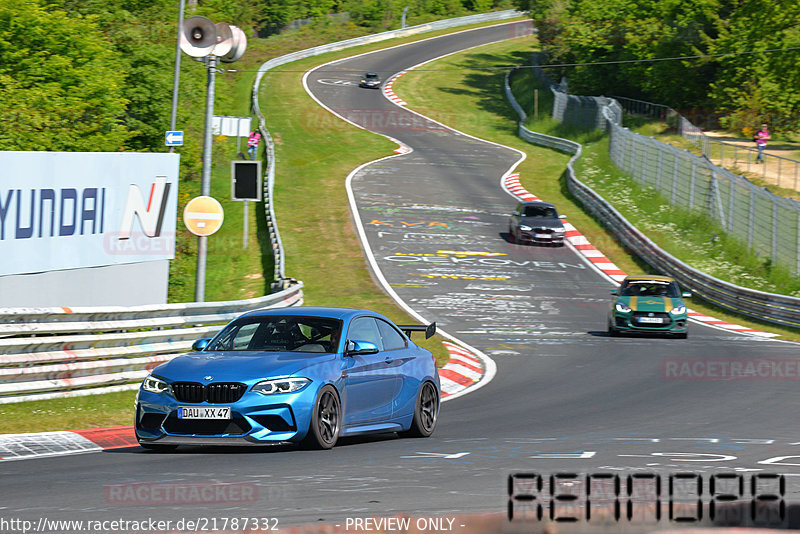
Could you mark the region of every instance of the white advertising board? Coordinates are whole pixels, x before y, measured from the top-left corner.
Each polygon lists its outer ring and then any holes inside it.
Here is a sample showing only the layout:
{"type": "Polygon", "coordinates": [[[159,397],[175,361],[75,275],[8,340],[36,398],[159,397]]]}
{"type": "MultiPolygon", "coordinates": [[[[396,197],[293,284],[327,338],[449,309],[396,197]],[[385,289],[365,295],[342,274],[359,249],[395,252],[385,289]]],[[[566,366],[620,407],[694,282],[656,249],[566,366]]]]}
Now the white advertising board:
{"type": "Polygon", "coordinates": [[[179,155],[170,153],[126,153],[0,152],[0,276],[174,259],[177,206],[179,155]]]}
{"type": "Polygon", "coordinates": [[[212,118],[212,134],[233,137],[249,137],[251,130],[251,117],[222,116],[214,115],[212,118]]]}

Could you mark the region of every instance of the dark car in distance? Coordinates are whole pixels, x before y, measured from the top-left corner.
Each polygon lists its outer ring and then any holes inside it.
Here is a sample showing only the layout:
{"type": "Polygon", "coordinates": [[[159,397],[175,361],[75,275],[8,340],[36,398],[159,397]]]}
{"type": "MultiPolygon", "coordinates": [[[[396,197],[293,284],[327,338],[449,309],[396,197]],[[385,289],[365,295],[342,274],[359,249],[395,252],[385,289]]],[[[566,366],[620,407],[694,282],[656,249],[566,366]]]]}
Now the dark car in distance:
{"type": "Polygon", "coordinates": [[[368,72],[364,74],[364,75],[359,84],[359,87],[368,88],[373,88],[375,89],[380,88],[381,82],[380,76],[374,72],[368,72]]]}
{"type": "Polygon", "coordinates": [[[522,244],[526,243],[549,244],[563,246],[566,229],[561,221],[567,216],[559,215],[554,205],[546,202],[538,201],[521,201],[509,219],[509,232],[511,241],[522,244]]]}

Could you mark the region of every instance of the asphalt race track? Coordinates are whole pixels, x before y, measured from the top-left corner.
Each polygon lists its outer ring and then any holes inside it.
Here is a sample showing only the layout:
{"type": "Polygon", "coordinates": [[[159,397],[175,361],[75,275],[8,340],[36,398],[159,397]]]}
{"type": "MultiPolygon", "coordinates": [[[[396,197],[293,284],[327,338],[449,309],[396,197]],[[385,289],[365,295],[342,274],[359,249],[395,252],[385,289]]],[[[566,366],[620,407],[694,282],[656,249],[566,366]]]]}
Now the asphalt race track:
{"type": "MultiPolygon", "coordinates": [[[[224,517],[279,518],[279,527],[322,520],[343,523],[347,518],[401,514],[436,516],[507,510],[507,477],[513,473],[699,473],[706,477],[718,472],[800,474],[800,434],[794,425],[800,393],[795,377],[778,376],[798,355],[797,345],[742,335],[692,323],[688,340],[639,337],[608,338],[605,331],[612,284],[569,248],[521,246],[508,242],[508,216],[516,201],[500,187],[501,177],[521,158],[518,152],[455,133],[392,104],[378,91],[356,87],[362,72],[378,71],[382,78],[443,54],[516,36],[527,27],[524,21],[464,32],[365,55],[321,67],[307,76],[307,88],[325,106],[365,128],[393,137],[414,150],[361,168],[351,179],[360,221],[380,271],[404,302],[449,333],[490,356],[497,363],[497,374],[485,388],[443,404],[436,433],[429,439],[372,438],[346,441],[331,451],[302,451],[284,447],[266,449],[183,450],[164,455],[133,448],[101,453],[0,463],[2,517],[98,520],[119,518],[173,520],[224,517]],[[696,370],[709,361],[771,364],[768,376],[726,381],[701,379],[696,370]],[[217,497],[196,502],[158,498],[152,489],[233,484],[249,489],[244,497],[221,491],[217,497]],[[679,376],[673,371],[691,363],[695,375],[679,376]]],[[[796,478],[787,477],[787,500],[798,499],[796,478]]]]}

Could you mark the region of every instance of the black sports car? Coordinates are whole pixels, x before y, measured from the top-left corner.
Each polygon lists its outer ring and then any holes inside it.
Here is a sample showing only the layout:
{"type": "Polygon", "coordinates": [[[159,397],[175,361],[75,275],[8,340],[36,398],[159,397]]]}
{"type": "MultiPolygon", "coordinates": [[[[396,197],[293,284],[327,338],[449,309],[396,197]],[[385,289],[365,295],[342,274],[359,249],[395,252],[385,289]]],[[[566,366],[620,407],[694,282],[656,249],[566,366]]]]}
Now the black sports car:
{"type": "Polygon", "coordinates": [[[509,219],[509,233],[512,241],[519,243],[526,243],[551,244],[563,246],[566,229],[565,229],[562,220],[567,216],[558,214],[555,205],[540,201],[527,201],[519,203],[516,209],[509,219]]]}
{"type": "Polygon", "coordinates": [[[380,78],[378,74],[374,72],[367,72],[364,76],[359,84],[359,87],[370,88],[376,89],[380,88],[381,82],[380,78]]]}

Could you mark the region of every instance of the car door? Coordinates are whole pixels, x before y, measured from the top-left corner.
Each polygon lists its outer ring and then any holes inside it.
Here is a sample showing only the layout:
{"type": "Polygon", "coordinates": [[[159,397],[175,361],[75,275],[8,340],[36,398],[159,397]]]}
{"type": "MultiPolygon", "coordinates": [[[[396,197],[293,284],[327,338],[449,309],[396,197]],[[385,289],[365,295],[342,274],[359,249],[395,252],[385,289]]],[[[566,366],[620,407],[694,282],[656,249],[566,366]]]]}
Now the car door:
{"type": "Polygon", "coordinates": [[[407,338],[392,325],[388,322],[381,319],[376,319],[383,344],[383,359],[387,366],[387,372],[391,374],[394,388],[392,402],[392,418],[408,414],[414,409],[417,393],[420,383],[420,375],[425,371],[420,369],[415,360],[416,354],[416,349],[409,346],[407,338]]]}
{"type": "Polygon", "coordinates": [[[372,342],[378,347],[379,352],[375,354],[344,356],[344,408],[344,426],[351,426],[377,422],[390,419],[392,411],[392,400],[395,392],[394,377],[386,361],[379,329],[374,317],[358,317],[351,322],[346,339],[350,341],[354,340],[372,342]]]}

